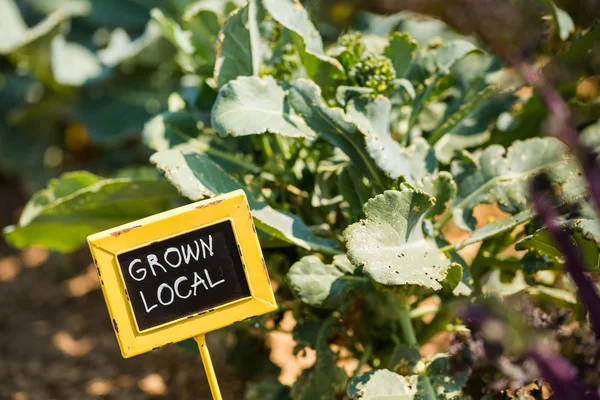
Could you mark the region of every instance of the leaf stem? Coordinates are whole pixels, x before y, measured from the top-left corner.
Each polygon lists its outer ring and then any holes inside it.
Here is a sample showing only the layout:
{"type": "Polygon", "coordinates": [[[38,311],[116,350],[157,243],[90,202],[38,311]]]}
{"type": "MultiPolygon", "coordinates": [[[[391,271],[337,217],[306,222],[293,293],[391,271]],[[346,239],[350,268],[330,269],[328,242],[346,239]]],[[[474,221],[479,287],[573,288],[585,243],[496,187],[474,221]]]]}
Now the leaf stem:
{"type": "Polygon", "coordinates": [[[359,372],[366,363],[371,355],[372,351],[372,343],[367,343],[367,344],[363,353],[360,359],[357,367],[353,375],[356,376],[361,373],[359,372]]]}
{"type": "MultiPolygon", "coordinates": [[[[410,307],[405,296],[399,295],[395,309],[398,317],[398,321],[401,328],[404,340],[408,345],[417,349],[420,347],[412,323],[410,313],[410,307]]],[[[425,400],[436,400],[436,396],[428,376],[426,375],[422,375],[418,378],[422,380],[425,393],[425,400]]]]}

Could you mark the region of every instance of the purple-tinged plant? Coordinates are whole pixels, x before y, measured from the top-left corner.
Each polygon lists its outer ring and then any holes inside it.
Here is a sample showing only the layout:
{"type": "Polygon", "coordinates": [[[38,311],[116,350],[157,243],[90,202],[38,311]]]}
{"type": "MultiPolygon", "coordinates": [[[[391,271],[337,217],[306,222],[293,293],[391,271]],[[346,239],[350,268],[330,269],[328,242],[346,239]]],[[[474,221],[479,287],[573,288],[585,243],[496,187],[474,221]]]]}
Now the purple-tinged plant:
{"type": "Polygon", "coordinates": [[[565,265],[567,271],[575,283],[577,287],[578,294],[584,306],[588,311],[592,327],[596,333],[596,337],[600,339],[600,296],[594,284],[584,272],[579,263],[579,255],[571,240],[569,232],[566,231],[557,224],[558,215],[551,203],[548,197],[544,196],[544,189],[546,185],[545,179],[542,175],[533,180],[532,195],[532,199],[535,207],[539,213],[541,219],[554,239],[565,258],[565,265]]]}
{"type": "Polygon", "coordinates": [[[595,202],[598,209],[600,209],[600,170],[596,162],[596,155],[579,141],[579,133],[574,124],[571,111],[568,105],[558,92],[551,86],[546,81],[542,75],[538,72],[528,63],[521,61],[516,64],[521,74],[526,81],[538,91],[552,115],[552,123],[551,133],[570,146],[579,159],[585,177],[589,185],[590,192],[595,202]]]}
{"type": "Polygon", "coordinates": [[[594,391],[581,385],[577,378],[577,370],[570,362],[561,356],[556,354],[550,353],[544,349],[537,348],[529,352],[529,356],[536,364],[541,374],[548,382],[552,388],[556,397],[561,400],[596,400],[600,398],[594,391]]]}

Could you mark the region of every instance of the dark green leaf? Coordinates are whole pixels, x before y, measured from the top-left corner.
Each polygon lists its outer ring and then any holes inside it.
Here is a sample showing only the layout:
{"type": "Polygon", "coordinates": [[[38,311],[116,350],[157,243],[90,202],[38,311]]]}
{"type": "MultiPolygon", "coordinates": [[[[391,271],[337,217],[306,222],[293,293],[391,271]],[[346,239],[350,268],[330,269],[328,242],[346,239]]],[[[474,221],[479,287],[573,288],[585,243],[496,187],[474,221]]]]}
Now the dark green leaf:
{"type": "Polygon", "coordinates": [[[175,198],[176,192],[165,179],[133,179],[127,178],[107,179],[85,172],[66,173],[59,178],[50,181],[48,188],[35,194],[24,209],[18,224],[5,228],[4,233],[8,242],[19,248],[36,245],[64,252],[74,251],[84,243],[87,236],[94,233],[166,210],[171,199],[175,198]]]}
{"type": "Polygon", "coordinates": [[[402,78],[407,74],[414,58],[417,47],[417,44],[408,34],[404,33],[394,32],[391,37],[388,45],[384,51],[384,55],[391,60],[395,70],[397,78],[402,78]]]}

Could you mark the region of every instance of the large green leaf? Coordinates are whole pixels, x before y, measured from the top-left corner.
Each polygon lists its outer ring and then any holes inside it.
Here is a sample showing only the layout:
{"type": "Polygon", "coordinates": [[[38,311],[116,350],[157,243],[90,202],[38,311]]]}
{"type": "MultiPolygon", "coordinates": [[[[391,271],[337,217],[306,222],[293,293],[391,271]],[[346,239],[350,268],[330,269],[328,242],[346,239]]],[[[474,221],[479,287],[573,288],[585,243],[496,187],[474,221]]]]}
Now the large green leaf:
{"type": "Polygon", "coordinates": [[[351,99],[347,106],[347,115],[360,129],[365,135],[366,149],[379,168],[393,179],[403,176],[408,183],[413,183],[434,172],[437,167],[437,162],[432,148],[423,140],[417,140],[408,148],[401,147],[399,143],[393,139],[390,133],[391,103],[386,97],[379,96],[374,100],[367,96],[362,96],[351,99]]]}
{"type": "Polygon", "coordinates": [[[262,62],[261,48],[262,44],[259,27],[264,17],[264,11],[259,0],[249,0],[247,4],[230,15],[219,35],[217,46],[217,57],[214,72],[214,76],[219,87],[240,76],[258,75],[260,66],[262,62]]]}
{"type": "Polygon", "coordinates": [[[416,376],[406,377],[385,369],[379,369],[370,371],[354,377],[349,383],[347,389],[347,393],[350,399],[355,400],[414,400],[417,392],[416,385],[416,376]]]}
{"type": "Polygon", "coordinates": [[[335,309],[341,307],[347,300],[352,298],[350,294],[353,290],[368,287],[368,282],[365,277],[357,276],[353,275],[353,270],[348,271],[346,267],[349,263],[344,255],[334,256],[334,264],[325,264],[317,256],[305,256],[293,265],[287,273],[287,279],[294,293],[305,303],[315,307],[330,309],[335,309]]]}
{"type": "Polygon", "coordinates": [[[458,192],[451,209],[456,225],[465,230],[472,230],[476,222],[473,216],[473,208],[478,204],[489,204],[496,202],[503,211],[515,214],[528,208],[529,180],[538,173],[559,171],[562,176],[562,182],[575,181],[577,171],[566,152],[566,146],[556,138],[546,138],[535,138],[516,142],[507,150],[498,145],[492,145],[482,151],[476,159],[463,158],[452,163],[452,173],[458,185],[458,192]]]}
{"type": "Polygon", "coordinates": [[[151,162],[155,164],[160,171],[164,172],[166,176],[182,195],[194,201],[217,194],[222,194],[241,189],[246,193],[257,228],[274,237],[310,250],[319,250],[330,253],[334,253],[335,242],[316,237],[306,225],[296,216],[275,210],[265,203],[255,199],[250,190],[236,180],[210,159],[207,155],[199,153],[192,146],[182,146],[175,149],[157,152],[151,158],[151,162]]]}
{"type": "Polygon", "coordinates": [[[366,136],[354,122],[350,121],[342,109],[328,107],[321,96],[320,88],[311,81],[306,79],[299,79],[292,82],[288,99],[289,103],[297,114],[301,116],[309,127],[334,146],[340,148],[361,171],[368,177],[383,186],[383,176],[373,161],[366,148],[366,136]]]}
{"type": "Polygon", "coordinates": [[[170,200],[176,196],[176,192],[165,179],[137,178],[105,179],[87,172],[64,173],[60,178],[49,181],[48,188],[35,194],[27,204],[17,225],[6,227],[4,233],[7,241],[18,248],[34,245],[41,246],[64,252],[74,251],[84,243],[87,236],[94,233],[166,210],[170,200]]]}
{"type": "MultiPolygon", "coordinates": [[[[573,242],[577,247],[580,255],[580,261],[583,268],[589,271],[600,272],[600,265],[599,261],[600,253],[600,221],[596,220],[582,219],[572,219],[560,223],[561,229],[571,233],[571,238],[573,242]]],[[[553,238],[548,232],[546,228],[542,228],[534,233],[520,240],[514,247],[518,250],[528,250],[533,252],[538,255],[549,257],[554,262],[559,263],[563,263],[564,259],[553,238]]]]}
{"type": "Polygon", "coordinates": [[[387,46],[384,51],[384,55],[391,60],[395,70],[397,78],[402,78],[407,74],[414,59],[417,47],[417,44],[408,34],[396,32],[393,33],[387,46]]]}
{"type": "MultiPolygon", "coordinates": [[[[470,374],[470,370],[458,371],[452,369],[447,354],[437,354],[431,359],[426,361],[426,367],[422,375],[413,375],[403,376],[385,369],[366,372],[352,379],[348,386],[348,395],[351,399],[370,400],[458,400],[464,398],[462,390],[470,374]]],[[[409,371],[413,374],[418,371],[409,371]]]]}
{"type": "Polygon", "coordinates": [[[371,199],[364,205],[365,219],[348,227],[344,233],[347,243],[348,257],[353,264],[364,268],[364,272],[376,282],[385,285],[418,285],[436,290],[441,289],[441,282],[445,279],[452,262],[439,250],[434,241],[424,237],[422,229],[423,220],[427,212],[434,204],[434,199],[422,191],[406,189],[402,191],[387,191],[371,199]]]}
{"type": "Polygon", "coordinates": [[[287,101],[287,94],[284,86],[268,75],[263,78],[253,77],[241,77],[230,81],[222,87],[214,104],[212,112],[212,127],[222,135],[243,136],[253,134],[261,134],[267,132],[293,137],[304,137],[313,138],[318,134],[308,126],[304,120],[292,110],[287,101]]]}
{"type": "Polygon", "coordinates": [[[295,0],[262,0],[263,5],[272,18],[279,23],[285,28],[291,31],[300,53],[306,72],[309,77],[314,78],[318,73],[322,73],[321,69],[332,67],[341,71],[342,67],[336,59],[335,59],[324,54],[322,39],[318,31],[310,20],[307,12],[299,1],[295,0]]]}

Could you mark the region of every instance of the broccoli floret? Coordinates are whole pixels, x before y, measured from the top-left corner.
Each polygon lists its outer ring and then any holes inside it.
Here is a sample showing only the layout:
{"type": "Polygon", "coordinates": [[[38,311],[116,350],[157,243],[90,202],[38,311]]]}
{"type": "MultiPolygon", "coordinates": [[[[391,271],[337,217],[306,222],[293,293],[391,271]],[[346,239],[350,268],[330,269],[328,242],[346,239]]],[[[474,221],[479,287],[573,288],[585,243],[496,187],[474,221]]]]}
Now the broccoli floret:
{"type": "Polygon", "coordinates": [[[334,55],[346,70],[350,70],[363,55],[365,51],[365,47],[362,41],[362,36],[360,32],[350,32],[344,34],[339,37],[333,51],[334,55]]]}
{"type": "Polygon", "coordinates": [[[387,88],[390,82],[396,78],[396,72],[390,59],[384,56],[369,54],[367,56],[360,59],[349,71],[348,76],[352,83],[356,85],[373,89],[376,94],[384,92],[387,88]]]}

